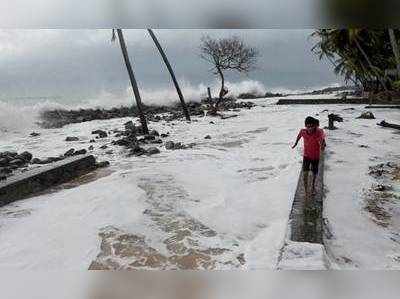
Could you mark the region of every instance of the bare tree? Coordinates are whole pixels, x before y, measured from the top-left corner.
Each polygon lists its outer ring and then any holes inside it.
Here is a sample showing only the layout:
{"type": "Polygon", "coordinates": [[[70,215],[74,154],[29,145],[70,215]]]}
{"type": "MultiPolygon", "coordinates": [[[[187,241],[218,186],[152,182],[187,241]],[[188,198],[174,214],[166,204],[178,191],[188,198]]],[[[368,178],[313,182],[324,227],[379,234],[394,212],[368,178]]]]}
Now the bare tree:
{"type": "MultiPolygon", "coordinates": [[[[122,29],[116,29],[123,56],[128,73],[135,98],[140,120],[144,134],[148,134],[149,132],[145,115],[143,109],[142,105],[141,98],[136,80],[134,74],[129,58],[129,57],[126,45],[123,34],[122,29]]],[[[113,28],[113,34],[112,41],[116,40],[115,39],[115,31],[113,28]]]]}
{"type": "Polygon", "coordinates": [[[159,42],[152,29],[148,29],[149,35],[150,35],[158,50],[170,74],[173,82],[178,94],[181,103],[182,109],[186,119],[189,121],[191,120],[190,117],[184,98],[177,80],[175,76],[174,72],[164,51],[159,42]]]}
{"type": "Polygon", "coordinates": [[[224,71],[236,71],[240,73],[247,73],[254,69],[259,55],[257,49],[247,46],[239,37],[235,36],[227,38],[215,39],[208,36],[203,36],[200,48],[201,52],[201,58],[213,65],[211,70],[215,75],[219,75],[221,82],[221,86],[218,99],[215,105],[215,110],[218,110],[219,105],[223,98],[228,92],[225,86],[225,80],[224,71]]]}

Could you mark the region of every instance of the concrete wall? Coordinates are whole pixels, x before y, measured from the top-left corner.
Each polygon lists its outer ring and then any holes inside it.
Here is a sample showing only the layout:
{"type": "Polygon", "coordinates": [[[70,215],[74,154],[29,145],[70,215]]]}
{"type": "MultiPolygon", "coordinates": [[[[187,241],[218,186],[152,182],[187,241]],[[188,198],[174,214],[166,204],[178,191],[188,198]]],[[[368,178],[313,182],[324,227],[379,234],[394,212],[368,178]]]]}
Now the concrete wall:
{"type": "Polygon", "coordinates": [[[83,156],[72,157],[51,164],[27,171],[21,174],[10,177],[5,181],[0,183],[0,206],[25,198],[37,192],[42,191],[48,188],[68,181],[78,176],[96,169],[96,159],[91,155],[85,155],[83,156]]]}

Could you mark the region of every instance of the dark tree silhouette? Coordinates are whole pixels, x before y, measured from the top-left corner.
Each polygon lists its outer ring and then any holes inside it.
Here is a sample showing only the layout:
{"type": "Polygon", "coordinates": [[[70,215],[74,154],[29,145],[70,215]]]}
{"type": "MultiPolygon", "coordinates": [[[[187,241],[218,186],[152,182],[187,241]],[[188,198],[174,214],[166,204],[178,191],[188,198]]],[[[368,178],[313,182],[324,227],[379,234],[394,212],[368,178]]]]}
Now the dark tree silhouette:
{"type": "Polygon", "coordinates": [[[203,36],[200,48],[201,52],[201,58],[213,65],[211,70],[215,75],[219,75],[221,82],[221,86],[218,99],[215,105],[215,110],[218,110],[219,105],[223,98],[228,92],[225,86],[225,80],[224,71],[235,71],[241,73],[247,73],[254,69],[259,55],[257,49],[247,46],[239,37],[235,36],[227,38],[215,39],[208,36],[203,36]]]}
{"type": "MultiPolygon", "coordinates": [[[[149,132],[145,115],[143,110],[141,98],[137,83],[134,74],[130,61],[126,45],[123,34],[122,29],[116,29],[124,60],[128,73],[131,84],[134,94],[136,102],[137,109],[139,114],[139,116],[143,131],[144,134],[148,134],[149,132]]],[[[115,38],[115,32],[113,29],[113,37],[112,39],[114,42],[115,38]]]]}
{"type": "Polygon", "coordinates": [[[175,87],[179,97],[181,103],[182,109],[186,119],[189,121],[191,120],[190,117],[188,109],[185,102],[184,98],[177,80],[173,70],[165,53],[159,42],[152,29],[147,29],[161,56],[170,74],[175,87]]]}

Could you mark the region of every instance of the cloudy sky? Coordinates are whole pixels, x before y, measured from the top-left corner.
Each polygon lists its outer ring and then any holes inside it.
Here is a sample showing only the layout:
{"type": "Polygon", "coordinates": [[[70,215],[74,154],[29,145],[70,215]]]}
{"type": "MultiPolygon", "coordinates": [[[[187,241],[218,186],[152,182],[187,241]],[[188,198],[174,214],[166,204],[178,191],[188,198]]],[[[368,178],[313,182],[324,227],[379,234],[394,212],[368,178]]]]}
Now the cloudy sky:
{"type": "MultiPolygon", "coordinates": [[[[118,43],[111,43],[111,30],[1,30],[0,35],[0,99],[6,100],[13,98],[34,97],[93,98],[100,93],[121,94],[125,92],[129,84],[127,75],[118,43]]],[[[261,56],[258,62],[258,69],[247,76],[228,75],[229,82],[239,82],[245,80],[257,81],[264,85],[266,90],[310,88],[331,85],[341,81],[332,72],[331,68],[327,63],[321,62],[310,51],[314,41],[309,38],[311,30],[185,30],[159,30],[155,31],[171,62],[180,81],[187,85],[198,86],[199,84],[210,85],[215,84],[215,77],[209,73],[209,65],[199,57],[199,45],[201,37],[205,34],[215,37],[238,35],[249,44],[259,49],[261,56]]],[[[169,76],[146,30],[124,30],[129,52],[140,87],[146,90],[160,90],[172,87],[169,76]]]]}

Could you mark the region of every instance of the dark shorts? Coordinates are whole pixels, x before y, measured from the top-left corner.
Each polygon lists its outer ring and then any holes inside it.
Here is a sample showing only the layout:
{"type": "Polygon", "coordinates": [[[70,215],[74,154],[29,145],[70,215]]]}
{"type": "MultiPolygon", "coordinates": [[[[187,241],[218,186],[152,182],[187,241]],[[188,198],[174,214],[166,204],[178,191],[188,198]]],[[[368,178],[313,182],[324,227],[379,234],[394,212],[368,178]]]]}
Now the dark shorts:
{"type": "Polygon", "coordinates": [[[303,162],[302,167],[303,171],[309,171],[311,167],[311,171],[314,173],[312,174],[317,174],[318,172],[319,164],[319,160],[314,160],[304,157],[303,158],[303,162]]]}

